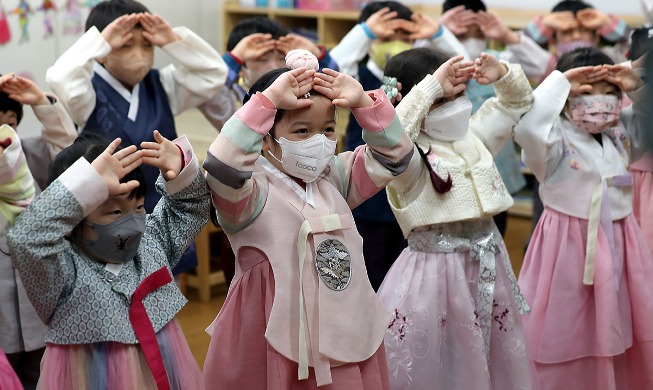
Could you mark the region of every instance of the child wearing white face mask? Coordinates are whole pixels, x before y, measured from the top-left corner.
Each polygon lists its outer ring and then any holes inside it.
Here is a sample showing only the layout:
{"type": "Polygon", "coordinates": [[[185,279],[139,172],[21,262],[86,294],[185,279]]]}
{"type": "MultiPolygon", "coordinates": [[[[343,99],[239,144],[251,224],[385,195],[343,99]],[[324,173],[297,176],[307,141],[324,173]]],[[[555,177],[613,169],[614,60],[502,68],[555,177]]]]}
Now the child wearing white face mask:
{"type": "Polygon", "coordinates": [[[534,105],[515,128],[515,140],[523,147],[522,158],[540,182],[540,195],[545,207],[527,251],[518,282],[533,311],[524,318],[530,357],[536,369],[536,388],[544,390],[566,388],[617,389],[624,388],[653,389],[653,290],[650,281],[653,277],[653,259],[632,213],[632,179],[628,171],[631,141],[637,141],[638,120],[650,106],[643,99],[646,89],[639,77],[631,68],[613,64],[607,56],[594,48],[581,48],[564,55],[558,63],[557,68],[534,92],[534,105]],[[621,110],[622,92],[627,92],[634,104],[621,110]]]}
{"type": "Polygon", "coordinates": [[[366,274],[361,240],[350,210],[382,189],[393,179],[419,167],[419,156],[404,132],[386,95],[379,90],[366,93],[353,77],[328,69],[316,74],[317,58],[306,52],[303,56],[292,50],[285,58],[289,67],[271,71],[261,77],[251,89],[244,105],[227,123],[210,148],[204,164],[220,224],[228,235],[237,258],[237,270],[224,305],[209,329],[212,337],[204,368],[205,387],[215,389],[314,389],[324,385],[336,389],[388,389],[387,367],[382,341],[391,316],[375,295],[366,274]],[[367,145],[334,156],[336,140],[335,106],[350,108],[363,128],[367,145]]]}
{"type": "Polygon", "coordinates": [[[519,65],[503,63],[484,53],[474,62],[462,62],[462,57],[449,58],[428,49],[414,49],[398,55],[389,61],[385,74],[402,83],[402,91],[407,92],[397,107],[397,113],[409,137],[415,142],[423,160],[420,169],[396,179],[387,188],[388,200],[408,242],[408,247],[394,263],[377,294],[387,308],[394,311],[394,320],[384,336],[392,389],[499,389],[532,388],[531,373],[527,362],[523,330],[520,317],[528,308],[517,285],[506,248],[492,218],[512,205],[512,201],[494,164],[492,154],[498,152],[510,136],[512,128],[532,104],[532,90],[519,65]],[[498,97],[488,100],[473,117],[472,104],[463,93],[471,76],[484,85],[493,84],[498,97]]]}
{"type": "Polygon", "coordinates": [[[172,279],[171,270],[209,218],[209,191],[191,147],[185,137],[171,142],[154,130],[154,142],[143,142],[141,152],[133,146],[118,150],[120,138],[111,142],[93,134],[83,134],[70,146],[57,155],[50,168],[49,185],[17,219],[7,236],[13,263],[19,273],[28,296],[41,320],[48,325],[38,389],[202,389],[202,377],[175,317],[186,301],[172,279]],[[145,181],[139,167],[142,163],[155,167],[162,173],[156,187],[163,195],[152,214],[146,215],[144,207],[145,181]]]}

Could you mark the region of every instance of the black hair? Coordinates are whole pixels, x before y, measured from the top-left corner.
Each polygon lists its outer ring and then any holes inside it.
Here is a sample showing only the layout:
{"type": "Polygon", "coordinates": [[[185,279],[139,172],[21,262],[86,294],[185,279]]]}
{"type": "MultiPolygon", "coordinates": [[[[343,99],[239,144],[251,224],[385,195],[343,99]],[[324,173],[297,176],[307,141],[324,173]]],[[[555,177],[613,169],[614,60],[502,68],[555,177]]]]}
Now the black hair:
{"type": "MultiPolygon", "coordinates": [[[[85,25],[85,31],[88,31],[91,27],[95,26],[99,31],[103,31],[108,25],[121,16],[137,13],[149,13],[148,8],[141,3],[133,0],[107,0],[99,3],[90,12],[85,25]]],[[[140,27],[139,23],[136,27],[140,27]]]]}
{"type": "MultiPolygon", "coordinates": [[[[431,74],[450,58],[449,57],[432,49],[426,48],[415,48],[400,53],[390,58],[385,68],[384,75],[390,77],[395,77],[402,85],[401,93],[404,97],[410,92],[415,85],[424,79],[427,75],[431,74]]],[[[449,173],[446,180],[442,179],[433,169],[428,160],[428,156],[431,151],[423,151],[417,144],[416,146],[420,155],[429,172],[431,182],[436,192],[442,194],[451,190],[453,183],[449,173]]]]}
{"type": "Polygon", "coordinates": [[[485,3],[481,0],[445,0],[442,6],[442,12],[443,14],[451,9],[462,5],[465,6],[465,9],[475,12],[483,11],[487,11],[485,3]]]}
{"type": "Polygon", "coordinates": [[[358,23],[364,22],[373,14],[382,9],[387,7],[392,11],[397,11],[397,18],[406,20],[410,21],[412,16],[413,12],[410,8],[396,1],[372,1],[367,4],[362,10],[359,16],[358,23]]]}
{"type": "Polygon", "coordinates": [[[431,74],[450,58],[446,55],[429,48],[414,48],[400,53],[390,58],[384,70],[384,75],[390,77],[395,77],[402,85],[401,93],[405,97],[415,85],[424,79],[426,75],[431,74]]]}
{"type": "Polygon", "coordinates": [[[653,49],[653,27],[642,27],[634,30],[631,37],[631,44],[630,48],[628,52],[628,60],[635,60],[639,58],[645,54],[653,49]]]}
{"type": "Polygon", "coordinates": [[[595,47],[583,47],[564,54],[557,63],[556,69],[563,73],[570,69],[587,66],[608,65],[614,65],[614,62],[605,54],[595,47]]]}
{"type": "Polygon", "coordinates": [[[583,1],[579,0],[563,0],[557,4],[552,8],[551,12],[556,12],[571,11],[575,16],[578,11],[580,11],[584,9],[593,8],[593,6],[583,1]]]}
{"type": "MultiPolygon", "coordinates": [[[[90,131],[83,131],[75,140],[73,144],[60,152],[55,158],[51,164],[48,171],[48,185],[55,181],[58,177],[78,160],[83,157],[89,162],[93,162],[109,145],[112,141],[90,131]]],[[[146,188],[146,181],[140,168],[136,168],[121,179],[121,182],[125,183],[136,179],[140,185],[129,194],[129,199],[135,198],[141,198],[145,196],[146,188]]],[[[123,145],[119,145],[116,151],[123,149],[123,145]]]]}
{"type": "Polygon", "coordinates": [[[277,39],[290,33],[287,28],[280,23],[269,18],[258,16],[241,20],[234,26],[229,35],[227,45],[227,51],[233,50],[238,43],[244,38],[255,33],[272,34],[272,39],[277,39]]]}
{"type": "Polygon", "coordinates": [[[23,105],[17,101],[10,98],[8,94],[0,90],[0,113],[13,112],[16,114],[17,120],[17,125],[21,122],[23,115],[23,105]]]}

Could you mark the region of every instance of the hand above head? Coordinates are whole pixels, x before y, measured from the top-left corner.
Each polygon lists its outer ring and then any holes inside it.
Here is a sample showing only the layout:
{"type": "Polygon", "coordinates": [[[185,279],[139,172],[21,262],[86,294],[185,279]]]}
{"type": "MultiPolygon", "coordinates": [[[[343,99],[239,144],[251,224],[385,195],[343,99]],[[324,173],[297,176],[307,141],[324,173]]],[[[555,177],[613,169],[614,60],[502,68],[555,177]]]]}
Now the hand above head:
{"type": "Polygon", "coordinates": [[[563,73],[571,85],[570,96],[576,96],[586,92],[591,92],[593,88],[591,84],[606,79],[608,75],[608,69],[601,65],[596,66],[588,66],[571,69],[563,73]]]}
{"type": "Polygon", "coordinates": [[[443,91],[443,97],[453,97],[465,91],[466,87],[465,83],[472,78],[474,70],[473,61],[464,61],[464,56],[458,56],[450,59],[443,64],[433,73],[433,77],[440,83],[443,91]]]}
{"type": "Polygon", "coordinates": [[[642,83],[642,80],[634,69],[630,67],[622,65],[603,65],[603,69],[607,69],[607,75],[605,80],[615,85],[620,88],[622,92],[631,92],[641,87],[642,83]]]}
{"type": "Polygon", "coordinates": [[[302,67],[284,73],[277,78],[269,87],[261,93],[272,102],[277,109],[281,109],[290,110],[309,107],[313,102],[309,99],[301,98],[313,89],[313,77],[316,71],[302,67]]]}
{"type": "Polygon", "coordinates": [[[542,21],[543,24],[550,29],[556,31],[563,31],[579,27],[578,26],[578,23],[572,11],[561,11],[559,12],[553,12],[543,16],[542,21]]]}
{"type": "Polygon", "coordinates": [[[0,89],[4,92],[8,94],[10,98],[17,101],[22,104],[27,104],[32,106],[48,104],[50,103],[47,97],[35,83],[28,79],[18,76],[17,77],[8,79],[5,83],[0,82],[0,89]]]}
{"type": "Polygon", "coordinates": [[[91,164],[107,186],[109,192],[109,196],[114,196],[129,193],[139,186],[138,180],[132,180],[126,183],[121,183],[120,180],[126,175],[141,165],[142,161],[141,156],[141,152],[137,150],[136,146],[133,145],[113,153],[120,144],[121,139],[117,138],[109,144],[105,151],[98,156],[91,164]]]}
{"type": "Polygon", "coordinates": [[[276,48],[284,54],[292,50],[299,49],[303,49],[308,51],[312,53],[318,58],[322,55],[322,50],[313,42],[309,39],[297,34],[292,34],[292,33],[285,36],[280,37],[276,43],[276,48]]]}
{"type": "Polygon", "coordinates": [[[120,48],[134,36],[131,31],[138,22],[139,24],[139,14],[131,14],[129,15],[123,15],[119,17],[105,27],[101,34],[111,47],[112,50],[120,48]]]}
{"type": "Polygon", "coordinates": [[[495,14],[483,11],[479,11],[477,15],[478,26],[487,40],[496,40],[504,44],[514,44],[519,43],[520,39],[519,33],[513,31],[499,18],[495,14]]]}
{"type": "Polygon", "coordinates": [[[350,76],[331,69],[325,68],[322,73],[315,74],[315,90],[331,100],[336,107],[351,108],[355,108],[370,107],[374,104],[374,100],[364,91],[360,83],[350,76]]]}
{"type": "Polygon", "coordinates": [[[149,41],[153,45],[161,47],[173,42],[181,39],[180,35],[177,35],[167,21],[158,15],[146,13],[139,14],[139,21],[143,29],[143,37],[149,41]]]}
{"type": "Polygon", "coordinates": [[[232,54],[244,63],[245,62],[257,59],[275,48],[275,42],[272,38],[272,34],[255,33],[247,36],[240,40],[231,51],[232,54]]]}
{"type": "Polygon", "coordinates": [[[477,15],[473,11],[466,9],[464,5],[460,5],[449,10],[441,15],[438,21],[443,24],[455,35],[460,35],[467,32],[469,26],[476,23],[477,15]]]}
{"type": "Polygon", "coordinates": [[[180,150],[175,144],[160,134],[158,130],[153,131],[155,142],[141,142],[141,149],[143,163],[159,169],[166,181],[172,180],[178,176],[181,171],[183,166],[183,162],[180,150]]]}
{"type": "Polygon", "coordinates": [[[393,35],[395,32],[395,25],[393,22],[398,14],[396,11],[390,11],[390,9],[386,7],[376,12],[369,17],[365,22],[367,26],[377,38],[386,38],[393,35]]]}
{"type": "Polygon", "coordinates": [[[414,12],[411,17],[413,28],[410,30],[406,30],[411,32],[409,39],[431,39],[438,31],[440,27],[440,23],[427,15],[423,13],[414,12]]]}
{"type": "Polygon", "coordinates": [[[479,84],[484,85],[490,84],[500,79],[506,75],[508,71],[507,67],[493,56],[483,52],[480,57],[475,60],[475,68],[473,76],[479,84]]]}
{"type": "Polygon", "coordinates": [[[600,28],[605,25],[610,23],[610,18],[605,14],[595,9],[590,8],[586,8],[577,12],[576,19],[579,24],[587,29],[591,30],[595,30],[600,28]]]}

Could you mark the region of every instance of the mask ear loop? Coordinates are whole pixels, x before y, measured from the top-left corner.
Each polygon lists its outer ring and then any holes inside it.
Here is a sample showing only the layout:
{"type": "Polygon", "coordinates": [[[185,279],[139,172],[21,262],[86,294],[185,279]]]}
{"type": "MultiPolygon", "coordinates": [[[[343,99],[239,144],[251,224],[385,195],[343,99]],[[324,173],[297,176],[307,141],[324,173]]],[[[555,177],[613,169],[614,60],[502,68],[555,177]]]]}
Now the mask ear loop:
{"type": "MultiPolygon", "coordinates": [[[[269,155],[281,164],[282,164],[282,161],[273,154],[269,148],[267,151],[267,152],[269,155]]],[[[273,145],[275,141],[281,148],[281,145],[278,140],[277,140],[268,133],[266,136],[269,136],[271,140],[272,139],[273,143],[273,145]]],[[[283,147],[282,149],[282,160],[283,158],[283,147]]]]}

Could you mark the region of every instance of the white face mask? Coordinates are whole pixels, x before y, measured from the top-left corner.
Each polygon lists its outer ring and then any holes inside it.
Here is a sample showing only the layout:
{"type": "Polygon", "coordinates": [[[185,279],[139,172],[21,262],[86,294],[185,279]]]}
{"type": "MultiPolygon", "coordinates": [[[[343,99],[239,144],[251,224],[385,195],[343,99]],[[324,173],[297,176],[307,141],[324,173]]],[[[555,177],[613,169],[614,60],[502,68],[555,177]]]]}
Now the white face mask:
{"type": "Polygon", "coordinates": [[[465,48],[469,55],[471,60],[473,60],[480,57],[481,53],[486,49],[487,44],[485,40],[477,38],[469,38],[461,42],[465,48]]]}
{"type": "Polygon", "coordinates": [[[467,133],[472,110],[472,104],[468,97],[464,95],[454,100],[446,103],[430,112],[425,119],[425,127],[423,131],[436,140],[445,141],[455,141],[463,138],[467,133]]]}
{"type": "Polygon", "coordinates": [[[282,160],[277,159],[268,149],[268,153],[276,160],[279,161],[286,172],[292,176],[300,179],[307,183],[314,181],[323,171],[327,166],[333,157],[335,152],[337,142],[330,140],[323,134],[319,134],[303,141],[290,141],[282,137],[277,140],[282,150],[282,160]]]}

